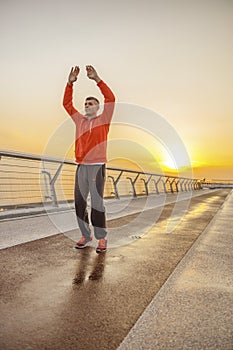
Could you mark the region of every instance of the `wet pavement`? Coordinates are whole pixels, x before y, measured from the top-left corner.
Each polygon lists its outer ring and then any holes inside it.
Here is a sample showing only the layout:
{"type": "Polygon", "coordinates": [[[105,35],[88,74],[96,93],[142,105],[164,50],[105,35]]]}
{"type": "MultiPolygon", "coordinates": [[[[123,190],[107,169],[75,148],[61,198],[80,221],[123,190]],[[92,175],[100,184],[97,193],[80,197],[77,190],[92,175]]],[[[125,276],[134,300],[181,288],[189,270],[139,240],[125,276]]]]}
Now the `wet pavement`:
{"type": "Polygon", "coordinates": [[[233,239],[233,190],[216,215],[193,245],[141,316],[117,350],[133,350],[138,349],[143,350],[204,349],[233,350],[233,239]]]}
{"type": "MultiPolygon", "coordinates": [[[[73,241],[67,236],[60,234],[4,249],[0,252],[1,264],[1,349],[8,350],[49,350],[72,349],[89,350],[96,349],[107,350],[116,349],[156,295],[199,236],[205,229],[223,203],[229,191],[224,189],[214,192],[209,192],[198,197],[192,198],[188,208],[175,230],[171,233],[167,233],[167,227],[171,213],[174,209],[174,203],[166,205],[161,213],[161,208],[154,208],[146,211],[144,219],[154,217],[156,222],[150,227],[148,233],[140,238],[135,239],[132,243],[109,249],[107,253],[102,255],[97,255],[93,246],[81,251],[73,249],[73,241]]],[[[132,214],[124,218],[120,218],[109,221],[108,226],[114,228],[123,234],[128,222],[134,222],[136,214],[132,214]]],[[[134,344],[133,350],[141,349],[134,344]]]]}
{"type": "MultiPolygon", "coordinates": [[[[35,215],[35,208],[27,209],[27,216],[22,216],[21,210],[15,210],[13,215],[19,215],[16,217],[3,219],[6,213],[0,213],[0,250],[5,248],[61,233],[65,233],[71,240],[77,241],[81,234],[77,226],[77,220],[74,210],[66,210],[62,211],[60,207],[58,212],[48,212],[45,214],[39,214],[35,215]]],[[[188,206],[188,200],[192,197],[199,196],[209,192],[214,193],[214,190],[206,190],[190,192],[169,193],[157,195],[143,196],[135,198],[131,196],[122,198],[120,200],[114,199],[109,199],[105,200],[106,213],[108,221],[118,218],[122,218],[135,213],[134,227],[130,223],[130,227],[126,227],[122,235],[121,240],[131,242],[131,235],[142,235],[144,230],[148,231],[148,224],[153,225],[163,209],[164,204],[177,203],[182,201],[184,210],[185,202],[188,206]],[[156,211],[157,217],[144,217],[145,210],[160,207],[161,209],[156,211]],[[143,212],[140,216],[137,213],[143,212]],[[147,221],[147,227],[144,226],[147,221]]],[[[109,235],[109,242],[110,246],[115,246],[119,245],[119,232],[116,236],[116,230],[112,229],[109,235]]],[[[11,216],[11,209],[7,215],[11,216]]],[[[90,204],[87,209],[90,211],[90,204]]],[[[93,246],[97,243],[94,241],[93,246]]],[[[131,221],[133,220],[131,216],[131,221]]]]}

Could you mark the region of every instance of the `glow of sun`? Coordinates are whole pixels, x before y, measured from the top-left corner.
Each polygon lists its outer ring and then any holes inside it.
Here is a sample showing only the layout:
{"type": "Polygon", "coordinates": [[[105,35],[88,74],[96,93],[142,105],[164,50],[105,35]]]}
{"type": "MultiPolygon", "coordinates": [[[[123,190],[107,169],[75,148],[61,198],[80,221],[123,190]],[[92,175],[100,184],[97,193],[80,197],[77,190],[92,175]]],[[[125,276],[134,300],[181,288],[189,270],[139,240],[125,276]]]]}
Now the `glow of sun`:
{"type": "Polygon", "coordinates": [[[164,167],[170,170],[174,170],[176,171],[178,170],[176,165],[174,161],[170,158],[169,158],[164,161],[162,163],[164,167]]]}

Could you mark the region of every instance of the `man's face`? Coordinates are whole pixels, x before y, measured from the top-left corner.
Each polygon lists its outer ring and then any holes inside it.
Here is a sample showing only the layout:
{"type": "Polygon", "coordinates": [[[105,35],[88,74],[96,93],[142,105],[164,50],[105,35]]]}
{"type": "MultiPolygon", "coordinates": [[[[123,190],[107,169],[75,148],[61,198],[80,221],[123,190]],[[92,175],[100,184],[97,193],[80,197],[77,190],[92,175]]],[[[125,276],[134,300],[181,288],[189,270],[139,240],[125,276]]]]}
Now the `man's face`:
{"type": "Polygon", "coordinates": [[[85,100],[85,111],[86,115],[91,116],[92,116],[96,115],[99,108],[99,104],[93,99],[89,100],[85,100]]]}

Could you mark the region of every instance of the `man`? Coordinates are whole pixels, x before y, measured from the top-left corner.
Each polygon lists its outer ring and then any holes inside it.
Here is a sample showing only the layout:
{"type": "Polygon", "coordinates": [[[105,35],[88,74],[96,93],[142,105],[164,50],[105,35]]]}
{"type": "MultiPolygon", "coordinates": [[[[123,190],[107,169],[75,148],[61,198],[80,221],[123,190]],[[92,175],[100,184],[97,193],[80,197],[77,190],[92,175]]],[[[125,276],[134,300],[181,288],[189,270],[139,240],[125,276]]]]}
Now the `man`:
{"type": "Polygon", "coordinates": [[[82,234],[81,239],[75,244],[77,249],[85,248],[92,239],[87,209],[87,198],[89,191],[91,196],[91,221],[94,228],[94,233],[95,237],[98,241],[96,252],[101,253],[107,251],[107,238],[105,210],[103,200],[105,173],[107,138],[114,109],[115,96],[110,89],[98,75],[96,71],[91,65],[86,66],[87,77],[95,81],[104,97],[104,108],[101,114],[97,115],[99,108],[99,102],[97,98],[91,96],[86,98],[85,103],[85,115],[81,114],[74,108],[72,100],[73,92],[73,83],[77,80],[80,70],[79,66],[72,67],[65,90],[63,102],[64,107],[73,120],[76,126],[75,155],[78,166],[76,171],[75,186],[75,206],[78,224],[82,234]]]}

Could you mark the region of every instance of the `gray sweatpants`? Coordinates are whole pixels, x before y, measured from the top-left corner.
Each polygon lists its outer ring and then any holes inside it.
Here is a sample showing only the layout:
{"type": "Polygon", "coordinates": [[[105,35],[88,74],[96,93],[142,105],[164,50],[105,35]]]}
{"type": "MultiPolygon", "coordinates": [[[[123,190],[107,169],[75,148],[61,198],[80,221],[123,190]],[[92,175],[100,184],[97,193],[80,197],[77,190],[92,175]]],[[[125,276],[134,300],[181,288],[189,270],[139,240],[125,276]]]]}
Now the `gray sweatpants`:
{"type": "Polygon", "coordinates": [[[75,208],[79,227],[81,231],[83,236],[87,238],[91,236],[91,230],[89,225],[89,221],[87,209],[87,197],[90,191],[91,201],[91,222],[94,228],[94,234],[97,240],[105,237],[107,233],[106,228],[106,224],[105,209],[103,199],[104,190],[105,174],[105,164],[101,165],[89,165],[79,164],[76,171],[75,186],[75,208]]]}

